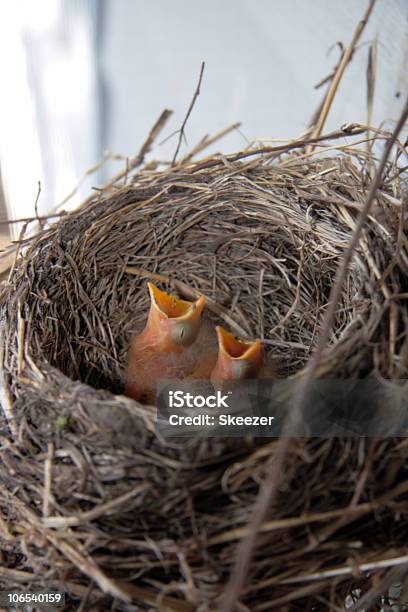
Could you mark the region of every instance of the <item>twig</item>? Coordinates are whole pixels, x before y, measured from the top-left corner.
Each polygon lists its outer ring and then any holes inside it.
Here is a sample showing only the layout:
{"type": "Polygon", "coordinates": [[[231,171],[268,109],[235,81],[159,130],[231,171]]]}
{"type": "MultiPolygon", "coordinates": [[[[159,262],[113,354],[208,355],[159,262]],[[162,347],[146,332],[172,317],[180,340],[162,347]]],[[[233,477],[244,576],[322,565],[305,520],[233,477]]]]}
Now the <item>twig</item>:
{"type": "Polygon", "coordinates": [[[9,274],[8,282],[10,282],[15,269],[20,251],[20,244],[24,237],[26,231],[27,225],[27,223],[24,223],[23,226],[20,231],[17,243],[17,247],[15,249],[13,261],[9,274]]]}
{"type": "Polygon", "coordinates": [[[211,137],[205,137],[179,162],[182,164],[190,160],[199,153],[200,153],[211,145],[231,132],[238,129],[241,125],[241,123],[237,122],[218,132],[211,137]]]}
{"type": "Polygon", "coordinates": [[[370,0],[369,4],[362,20],[358,24],[351,41],[344,53],[333,78],[330,85],[314,130],[313,129],[312,138],[314,138],[320,135],[331,107],[340,82],[346,68],[352,57],[356,45],[367,23],[375,4],[376,0],[370,0]]]}
{"type": "Polygon", "coordinates": [[[52,499],[51,489],[52,479],[52,464],[54,453],[54,446],[52,442],[48,443],[48,448],[47,457],[44,463],[44,485],[43,508],[43,517],[48,517],[50,509],[50,502],[52,499]]]}
{"type": "Polygon", "coordinates": [[[343,41],[338,41],[335,43],[329,48],[328,53],[329,54],[334,47],[338,46],[340,50],[340,55],[339,59],[334,68],[330,74],[319,81],[314,87],[314,89],[318,89],[331,80],[334,76],[336,72],[338,65],[338,64],[341,60],[343,55],[344,55],[344,46],[342,42],[343,41]]]}
{"type": "MultiPolygon", "coordinates": [[[[331,82],[335,76],[344,55],[344,47],[342,43],[338,42],[337,44],[340,49],[340,57],[331,74],[322,79],[314,88],[317,89],[321,87],[325,84],[331,82]]],[[[313,131],[313,129],[316,124],[321,113],[327,97],[328,89],[327,89],[318,106],[314,112],[311,120],[309,124],[309,128],[313,131]]],[[[328,88],[331,86],[329,84],[328,88]]]]}
{"type": "Polygon", "coordinates": [[[18,436],[17,418],[15,417],[13,403],[7,382],[4,366],[4,325],[0,330],[0,408],[2,408],[11,432],[16,440],[18,436]]]}
{"type": "Polygon", "coordinates": [[[295,392],[289,416],[284,428],[283,435],[278,442],[274,460],[267,470],[258,495],[251,518],[248,524],[248,535],[241,541],[237,552],[235,564],[225,591],[223,603],[223,612],[232,612],[234,609],[247,576],[250,562],[256,542],[256,538],[268,510],[274,503],[282,470],[291,440],[288,436],[294,434],[298,429],[301,419],[301,407],[307,392],[308,386],[318,366],[327,343],[337,304],[349,264],[360,237],[361,232],[380,184],[385,167],[393,146],[408,117],[408,98],[397,124],[387,143],[377,171],[371,186],[364,206],[359,217],[349,246],[346,251],[343,259],[338,267],[316,349],[301,379],[295,392]]]}
{"type": "Polygon", "coordinates": [[[25,320],[21,312],[21,304],[19,301],[17,312],[17,317],[18,323],[17,328],[18,348],[17,371],[18,377],[21,374],[23,366],[24,361],[25,329],[25,320]]]}
{"type": "MultiPolygon", "coordinates": [[[[372,119],[374,98],[376,79],[377,59],[377,50],[378,42],[376,38],[370,45],[369,49],[366,75],[367,79],[367,123],[369,127],[372,123],[372,119]]],[[[369,136],[370,132],[368,131],[367,135],[369,136]]]]}
{"type": "Polygon", "coordinates": [[[45,517],[43,521],[44,526],[48,528],[65,527],[70,527],[79,525],[86,522],[92,521],[103,515],[106,516],[115,508],[125,504],[135,497],[138,496],[147,490],[151,485],[145,483],[134,487],[126,493],[105,503],[95,506],[92,510],[86,511],[76,516],[52,516],[44,515],[45,517]]]}
{"type": "MultiPolygon", "coordinates": [[[[376,38],[370,45],[369,49],[366,75],[367,79],[367,123],[369,127],[372,123],[375,87],[376,83],[377,61],[377,52],[378,42],[376,38]]],[[[370,130],[368,130],[367,135],[366,150],[368,154],[371,152],[373,142],[370,142],[370,130]]],[[[369,171],[373,173],[374,169],[372,159],[369,165],[369,171]]]]}
{"type": "Polygon", "coordinates": [[[300,582],[312,581],[327,578],[333,578],[338,576],[353,575],[357,570],[364,572],[370,571],[403,565],[408,565],[408,555],[403,556],[364,563],[351,566],[343,566],[307,575],[300,575],[285,579],[279,582],[281,584],[292,584],[300,582]]]}
{"type": "Polygon", "coordinates": [[[186,124],[192,111],[197,98],[199,96],[201,84],[205,67],[205,63],[203,60],[201,66],[198,83],[196,89],[194,93],[185,117],[179,131],[179,137],[177,146],[170,166],[174,166],[176,161],[177,155],[178,155],[185,132],[184,132],[186,124]]]}
{"type": "Polygon", "coordinates": [[[38,207],[38,203],[41,192],[41,183],[42,182],[38,181],[38,190],[34,205],[35,215],[37,220],[39,220],[38,207]]]}
{"type": "Polygon", "coordinates": [[[0,220],[0,226],[3,225],[8,225],[20,223],[24,222],[27,223],[34,221],[45,221],[51,218],[60,217],[65,215],[68,214],[65,210],[61,212],[48,215],[31,217],[15,219],[11,220],[0,220]]]}
{"type": "Polygon", "coordinates": [[[319,136],[312,138],[304,138],[292,140],[289,143],[275,146],[261,147],[255,149],[243,151],[235,154],[223,155],[222,157],[203,161],[202,164],[198,164],[194,166],[194,172],[199,171],[205,168],[209,168],[229,162],[233,162],[258,155],[269,154],[280,154],[291,151],[298,148],[302,148],[310,144],[314,144],[328,140],[333,140],[345,137],[358,135],[366,132],[366,127],[356,123],[344,124],[339,130],[338,130],[319,136]]]}

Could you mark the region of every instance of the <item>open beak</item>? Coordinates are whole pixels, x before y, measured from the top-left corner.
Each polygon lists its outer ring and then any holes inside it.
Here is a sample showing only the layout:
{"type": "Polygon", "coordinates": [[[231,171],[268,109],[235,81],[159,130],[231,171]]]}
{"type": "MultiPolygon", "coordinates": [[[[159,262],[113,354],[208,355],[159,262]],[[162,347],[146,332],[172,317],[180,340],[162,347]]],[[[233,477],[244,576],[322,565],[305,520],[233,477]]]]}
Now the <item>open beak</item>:
{"type": "Polygon", "coordinates": [[[152,334],[157,334],[158,338],[163,349],[172,352],[180,352],[192,344],[196,339],[200,329],[202,313],[205,305],[205,299],[202,295],[195,301],[182,300],[171,294],[161,290],[152,283],[148,282],[151,303],[149,317],[147,325],[152,334]]]}
{"type": "Polygon", "coordinates": [[[261,341],[258,339],[254,341],[245,341],[230,333],[220,326],[216,326],[219,349],[217,361],[211,375],[211,380],[237,380],[257,377],[263,364],[262,350],[261,341]]]}

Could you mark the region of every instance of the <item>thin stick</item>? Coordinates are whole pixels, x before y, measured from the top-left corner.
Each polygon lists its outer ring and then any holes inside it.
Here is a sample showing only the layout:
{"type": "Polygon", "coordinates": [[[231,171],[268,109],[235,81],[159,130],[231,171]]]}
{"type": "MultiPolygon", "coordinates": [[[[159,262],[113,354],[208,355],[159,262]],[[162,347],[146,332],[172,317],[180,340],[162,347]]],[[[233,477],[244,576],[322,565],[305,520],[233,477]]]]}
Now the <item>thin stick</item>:
{"type": "Polygon", "coordinates": [[[197,86],[183,122],[179,131],[179,137],[177,147],[172,160],[171,166],[175,166],[176,159],[180,149],[182,140],[185,135],[185,127],[195,104],[196,100],[200,93],[200,89],[202,81],[204,71],[205,67],[205,63],[203,60],[201,67],[197,86]]]}
{"type": "Polygon", "coordinates": [[[35,215],[37,220],[39,219],[38,208],[38,203],[41,192],[41,183],[42,182],[38,181],[38,190],[36,198],[34,205],[35,215]]]}
{"type": "Polygon", "coordinates": [[[314,87],[314,89],[318,89],[331,80],[332,80],[336,72],[338,64],[341,60],[343,55],[344,55],[344,46],[342,42],[343,41],[338,41],[335,43],[329,48],[328,53],[330,53],[333,48],[337,46],[338,47],[340,51],[340,55],[339,59],[334,68],[330,74],[319,81],[314,87]]]}
{"type": "Polygon", "coordinates": [[[306,575],[300,575],[282,580],[278,584],[294,584],[300,582],[305,582],[348,575],[353,575],[357,570],[364,572],[393,567],[401,565],[408,565],[408,555],[375,561],[349,566],[343,566],[306,575]]]}
{"type": "Polygon", "coordinates": [[[16,440],[18,436],[17,418],[15,417],[13,401],[7,384],[6,374],[4,368],[4,331],[2,328],[0,331],[0,407],[3,411],[10,430],[16,440]]]}
{"type": "MultiPolygon", "coordinates": [[[[375,86],[376,82],[377,62],[377,49],[378,43],[377,39],[372,42],[369,49],[366,78],[367,76],[367,123],[369,127],[372,123],[372,119],[374,100],[375,86]]],[[[369,130],[367,134],[369,139],[370,134],[369,130]]],[[[368,146],[368,151],[370,148],[368,146]]]]}
{"type": "MultiPolygon", "coordinates": [[[[377,69],[377,52],[378,42],[376,38],[369,48],[366,78],[367,76],[367,123],[369,127],[372,123],[373,111],[377,69]]],[[[367,135],[366,150],[368,155],[371,153],[372,147],[374,141],[370,141],[370,130],[368,130],[367,135]]],[[[374,171],[374,164],[373,160],[368,160],[368,166],[371,177],[374,171]]]]}
{"type": "Polygon", "coordinates": [[[45,221],[51,218],[60,217],[69,214],[65,211],[48,215],[31,217],[15,219],[11,220],[0,220],[0,226],[3,225],[8,225],[20,223],[24,222],[27,223],[34,221],[45,221]]]}
{"type": "Polygon", "coordinates": [[[330,85],[314,130],[311,136],[314,138],[320,135],[333,102],[337,90],[346,68],[352,57],[356,45],[367,23],[375,4],[376,0],[370,0],[370,1],[362,20],[358,24],[351,41],[344,53],[333,78],[330,85]]]}
{"type": "Polygon", "coordinates": [[[257,535],[269,508],[271,508],[275,500],[285,458],[287,454],[291,440],[288,436],[296,432],[301,420],[301,408],[310,382],[318,366],[327,343],[331,327],[347,270],[365,222],[380,184],[385,167],[393,146],[408,117],[408,98],[397,124],[387,143],[377,171],[371,186],[364,206],[361,212],[349,246],[346,251],[343,259],[339,265],[331,292],[318,343],[314,354],[305,370],[304,375],[300,380],[293,399],[290,414],[284,428],[283,435],[279,440],[273,462],[267,469],[257,497],[251,519],[248,524],[249,534],[239,543],[235,564],[225,591],[223,603],[223,612],[233,612],[246,579],[250,562],[256,542],[257,535]]]}
{"type": "Polygon", "coordinates": [[[336,130],[332,132],[312,138],[303,138],[293,140],[286,144],[274,146],[262,147],[233,154],[221,156],[223,157],[203,161],[202,164],[198,164],[194,166],[194,172],[199,171],[205,168],[213,167],[228,162],[234,162],[246,158],[264,154],[281,154],[298,148],[302,148],[310,144],[315,144],[327,140],[333,140],[345,137],[358,135],[366,132],[366,127],[355,123],[343,125],[340,130],[336,130]]]}
{"type": "Polygon", "coordinates": [[[218,132],[211,137],[205,137],[179,162],[184,163],[188,161],[208,147],[231,132],[238,129],[241,125],[241,123],[237,122],[218,132]]]}
{"type": "Polygon", "coordinates": [[[309,124],[310,129],[313,131],[314,126],[316,125],[319,117],[322,111],[324,105],[327,98],[329,87],[331,82],[335,76],[344,55],[344,47],[342,43],[338,41],[338,45],[340,49],[340,56],[331,74],[327,76],[318,83],[314,88],[317,89],[323,86],[324,84],[329,83],[328,87],[323,96],[318,106],[314,112],[311,120],[309,124]]]}
{"type": "Polygon", "coordinates": [[[17,315],[18,324],[17,327],[18,348],[17,373],[19,377],[23,368],[24,358],[25,330],[25,326],[26,322],[21,313],[21,303],[18,304],[17,315]]]}
{"type": "Polygon", "coordinates": [[[51,441],[48,445],[47,457],[44,463],[44,484],[43,507],[43,517],[48,517],[50,510],[50,503],[52,500],[51,486],[52,484],[52,465],[54,453],[54,446],[51,441]]]}
{"type": "Polygon", "coordinates": [[[20,250],[20,244],[24,237],[27,226],[27,223],[24,223],[19,235],[17,243],[17,247],[15,248],[14,257],[12,265],[10,269],[9,275],[8,282],[10,282],[14,271],[16,267],[17,262],[20,250]]]}
{"type": "Polygon", "coordinates": [[[114,509],[119,506],[128,502],[133,498],[138,496],[147,490],[151,485],[145,483],[134,487],[126,493],[112,500],[94,507],[92,510],[82,512],[80,515],[74,516],[49,516],[49,514],[44,514],[43,525],[48,528],[53,528],[70,527],[79,525],[82,523],[93,521],[103,515],[107,515],[114,509]]]}

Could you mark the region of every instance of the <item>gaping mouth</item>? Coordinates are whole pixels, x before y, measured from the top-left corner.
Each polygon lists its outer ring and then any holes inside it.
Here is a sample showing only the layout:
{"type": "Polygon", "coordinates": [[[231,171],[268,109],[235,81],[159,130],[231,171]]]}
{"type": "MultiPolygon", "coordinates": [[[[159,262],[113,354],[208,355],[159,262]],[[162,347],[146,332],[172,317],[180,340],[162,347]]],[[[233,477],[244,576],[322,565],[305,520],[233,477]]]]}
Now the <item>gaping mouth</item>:
{"type": "Polygon", "coordinates": [[[196,309],[197,302],[193,302],[185,300],[179,299],[175,296],[159,289],[151,283],[148,283],[151,299],[158,309],[170,319],[180,318],[185,316],[189,313],[196,309]]]}
{"type": "Polygon", "coordinates": [[[252,357],[254,353],[258,353],[260,346],[259,340],[251,341],[248,342],[240,339],[225,330],[221,326],[217,326],[216,330],[221,350],[231,358],[234,359],[246,359],[252,357]]]}

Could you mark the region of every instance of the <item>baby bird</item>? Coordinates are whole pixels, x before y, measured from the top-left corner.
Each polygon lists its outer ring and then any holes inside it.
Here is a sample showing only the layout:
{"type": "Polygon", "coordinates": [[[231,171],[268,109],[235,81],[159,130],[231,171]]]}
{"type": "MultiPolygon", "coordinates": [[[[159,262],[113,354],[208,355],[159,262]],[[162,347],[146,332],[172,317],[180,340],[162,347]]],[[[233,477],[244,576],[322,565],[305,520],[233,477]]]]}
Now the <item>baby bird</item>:
{"type": "Polygon", "coordinates": [[[263,359],[261,341],[258,339],[254,341],[245,341],[240,339],[220,326],[216,326],[218,342],[218,356],[210,375],[211,381],[254,379],[258,377],[261,371],[263,364],[263,359]]]}
{"type": "Polygon", "coordinates": [[[216,326],[216,334],[207,335],[208,341],[206,349],[201,352],[200,358],[196,368],[191,376],[194,379],[229,380],[240,380],[250,378],[257,378],[262,368],[263,364],[262,349],[260,340],[250,341],[245,341],[240,339],[220,326],[216,326]]]}
{"type": "Polygon", "coordinates": [[[161,290],[149,281],[148,286],[151,303],[147,321],[144,330],[132,340],[128,355],[128,364],[126,376],[126,385],[124,394],[143,403],[153,403],[156,397],[156,385],[159,380],[165,378],[183,378],[192,372],[197,361],[197,355],[192,348],[200,331],[201,325],[201,317],[205,304],[205,299],[202,295],[194,302],[179,299],[173,295],[161,290]]]}

